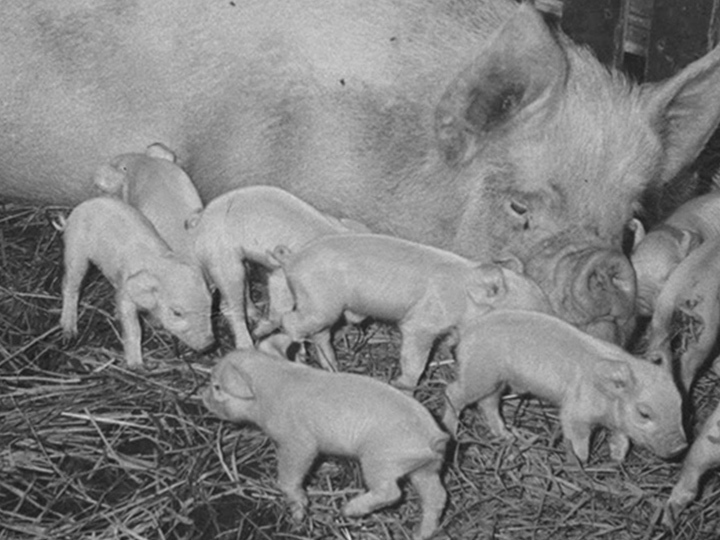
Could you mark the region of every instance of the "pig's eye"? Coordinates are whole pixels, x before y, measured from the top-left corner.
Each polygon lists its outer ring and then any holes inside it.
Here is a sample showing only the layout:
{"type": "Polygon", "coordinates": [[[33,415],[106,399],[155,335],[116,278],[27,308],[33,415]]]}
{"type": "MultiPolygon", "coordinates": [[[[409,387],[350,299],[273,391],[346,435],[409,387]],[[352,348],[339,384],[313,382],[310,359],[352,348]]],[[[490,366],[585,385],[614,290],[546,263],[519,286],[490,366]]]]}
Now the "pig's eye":
{"type": "Polygon", "coordinates": [[[523,216],[527,213],[528,209],[526,206],[516,201],[510,201],[509,205],[511,210],[516,214],[519,216],[523,216]]]}
{"type": "Polygon", "coordinates": [[[182,318],[184,314],[183,313],[182,311],[176,308],[171,308],[171,312],[174,317],[178,318],[182,318]]]}
{"type": "Polygon", "coordinates": [[[650,409],[643,405],[638,405],[637,408],[638,415],[645,421],[649,421],[652,420],[652,413],[650,409]]]}
{"type": "Polygon", "coordinates": [[[525,231],[530,228],[528,212],[528,207],[524,204],[515,200],[510,200],[507,206],[511,215],[522,222],[522,226],[525,231]]]}

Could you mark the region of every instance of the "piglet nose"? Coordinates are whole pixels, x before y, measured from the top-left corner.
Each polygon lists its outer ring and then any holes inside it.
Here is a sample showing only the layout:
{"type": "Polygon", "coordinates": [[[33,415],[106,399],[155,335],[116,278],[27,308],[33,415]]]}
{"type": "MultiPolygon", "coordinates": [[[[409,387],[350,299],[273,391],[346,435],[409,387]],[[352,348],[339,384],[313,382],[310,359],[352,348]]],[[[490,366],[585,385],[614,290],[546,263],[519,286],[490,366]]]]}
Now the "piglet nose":
{"type": "Polygon", "coordinates": [[[617,320],[625,320],[630,318],[634,311],[636,291],[636,280],[634,270],[630,262],[622,253],[608,250],[595,250],[581,255],[576,262],[577,273],[574,282],[573,290],[575,299],[584,309],[587,313],[597,317],[611,317],[617,320]]]}

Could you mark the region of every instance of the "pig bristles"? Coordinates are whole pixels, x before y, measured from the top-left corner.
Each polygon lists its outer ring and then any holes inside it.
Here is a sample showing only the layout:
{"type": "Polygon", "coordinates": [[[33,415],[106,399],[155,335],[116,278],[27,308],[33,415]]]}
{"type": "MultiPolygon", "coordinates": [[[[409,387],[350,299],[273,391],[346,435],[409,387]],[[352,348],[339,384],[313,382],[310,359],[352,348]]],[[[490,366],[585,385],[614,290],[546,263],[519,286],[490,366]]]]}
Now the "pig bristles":
{"type": "MultiPolygon", "coordinates": [[[[193,353],[164,332],[145,324],[143,349],[148,371],[132,372],[125,368],[114,312],[112,288],[97,271],[86,277],[79,313],[79,335],[66,343],[57,327],[60,312],[61,238],[46,218],[46,208],[0,204],[0,539],[62,539],[67,538],[152,539],[407,539],[420,517],[420,505],[413,487],[404,482],[404,502],[355,521],[341,517],[342,505],[364,487],[359,465],[339,457],[320,461],[306,482],[311,505],[304,523],[293,525],[283,496],[276,487],[276,448],[257,428],[218,421],[199,404],[196,390],[206,383],[213,357],[193,353]]],[[[583,469],[567,459],[554,408],[535,400],[511,396],[502,406],[506,421],[522,438],[512,444],[494,440],[474,408],[463,413],[458,444],[450,447],[442,477],[450,497],[437,538],[468,539],[644,538],[711,539],[720,531],[720,475],[711,472],[700,496],[681,516],[673,537],[659,525],[658,512],[678,476],[679,464],[663,462],[644,450],[634,449],[622,468],[610,462],[604,431],[594,438],[589,464],[583,469]]],[[[397,372],[399,333],[375,323],[364,330],[353,329],[336,342],[341,369],[390,380],[397,372]]],[[[437,416],[442,410],[441,390],[454,373],[447,345],[441,345],[416,395],[437,416]]],[[[700,378],[693,394],[700,422],[720,398],[720,381],[711,373],[700,378]]],[[[232,348],[228,329],[219,318],[220,354],[232,348]]]]}

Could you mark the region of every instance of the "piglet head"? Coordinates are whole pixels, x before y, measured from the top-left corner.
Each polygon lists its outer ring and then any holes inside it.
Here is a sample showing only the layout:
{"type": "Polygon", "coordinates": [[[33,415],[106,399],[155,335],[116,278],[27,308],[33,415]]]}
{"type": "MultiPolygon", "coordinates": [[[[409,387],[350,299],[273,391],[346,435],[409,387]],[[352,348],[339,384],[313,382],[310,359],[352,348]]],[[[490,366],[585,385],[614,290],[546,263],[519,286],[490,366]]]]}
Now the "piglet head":
{"type": "Polygon", "coordinates": [[[647,234],[639,244],[635,246],[631,256],[631,261],[637,277],[637,304],[638,312],[642,315],[648,316],[652,315],[657,298],[670,275],[687,255],[700,243],[700,239],[695,233],[666,226],[661,227],[647,234]]]}
{"type": "Polygon", "coordinates": [[[236,355],[231,353],[220,361],[213,369],[209,386],[204,391],[202,396],[203,402],[208,409],[222,419],[236,422],[255,421],[255,410],[256,398],[250,376],[243,370],[241,360],[236,355]]]}
{"type": "Polygon", "coordinates": [[[195,350],[204,350],[210,347],[214,342],[211,323],[211,297],[200,270],[187,264],[173,264],[171,271],[162,276],[158,276],[146,271],[139,272],[128,279],[126,285],[128,293],[139,309],[148,312],[155,321],[159,322],[162,326],[195,350]]]}
{"type": "Polygon", "coordinates": [[[526,310],[554,314],[546,295],[534,281],[522,274],[522,264],[516,259],[500,260],[495,264],[480,264],[475,267],[468,286],[468,294],[475,306],[485,310],[493,308],[526,310]]]}
{"type": "Polygon", "coordinates": [[[595,384],[605,398],[610,400],[613,427],[626,434],[634,441],[653,450],[659,457],[668,458],[686,449],[687,443],[682,423],[682,401],[680,393],[668,371],[661,366],[639,360],[629,363],[624,361],[602,360],[597,363],[595,371],[595,384]]]}

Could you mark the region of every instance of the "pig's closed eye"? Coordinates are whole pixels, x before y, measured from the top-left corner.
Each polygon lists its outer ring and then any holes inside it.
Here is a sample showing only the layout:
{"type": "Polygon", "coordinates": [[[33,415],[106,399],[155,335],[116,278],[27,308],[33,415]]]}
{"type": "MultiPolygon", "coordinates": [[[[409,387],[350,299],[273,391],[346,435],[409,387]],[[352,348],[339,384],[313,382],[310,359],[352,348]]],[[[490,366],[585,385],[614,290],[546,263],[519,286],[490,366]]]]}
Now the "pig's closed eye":
{"type": "Polygon", "coordinates": [[[521,222],[524,230],[529,229],[530,225],[529,223],[528,208],[526,205],[516,200],[510,200],[507,204],[507,208],[510,214],[516,219],[521,222]]]}
{"type": "Polygon", "coordinates": [[[637,407],[637,411],[639,415],[643,420],[648,421],[652,420],[652,414],[651,410],[646,407],[642,405],[638,405],[637,407]]]}
{"type": "Polygon", "coordinates": [[[171,312],[174,317],[181,318],[184,316],[184,313],[180,310],[176,308],[171,308],[171,312]]]}

